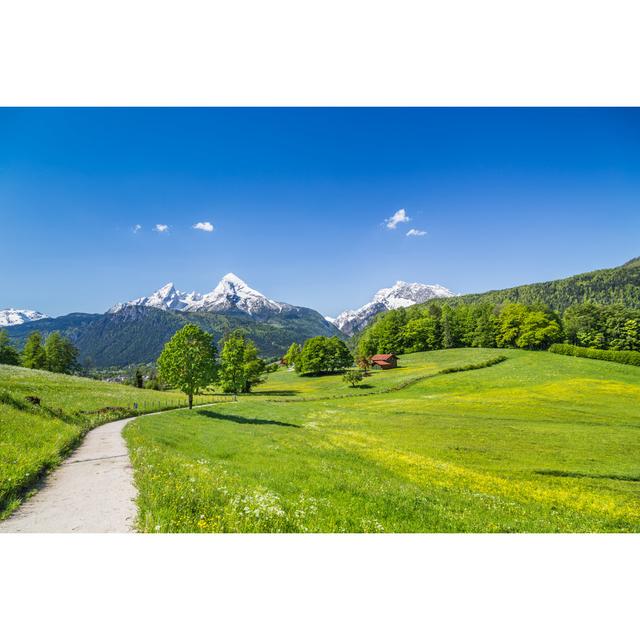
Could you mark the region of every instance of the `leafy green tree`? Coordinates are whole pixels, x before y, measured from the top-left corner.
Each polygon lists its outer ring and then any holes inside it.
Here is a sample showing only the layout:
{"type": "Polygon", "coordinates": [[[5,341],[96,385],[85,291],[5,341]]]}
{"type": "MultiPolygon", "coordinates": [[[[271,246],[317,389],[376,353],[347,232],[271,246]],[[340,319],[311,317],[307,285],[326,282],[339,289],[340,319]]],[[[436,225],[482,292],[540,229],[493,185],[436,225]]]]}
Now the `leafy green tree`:
{"type": "Polygon", "coordinates": [[[330,354],[330,366],[332,371],[341,371],[353,365],[354,359],[352,354],[346,344],[336,336],[334,336],[329,338],[330,354]]]}
{"type": "Polygon", "coordinates": [[[359,370],[348,370],[343,376],[343,380],[352,387],[356,387],[362,381],[364,377],[364,373],[359,370]]]}
{"type": "Polygon", "coordinates": [[[559,322],[549,313],[542,310],[536,310],[527,312],[520,328],[520,333],[516,340],[516,346],[521,348],[534,349],[548,348],[552,344],[559,341],[562,336],[562,331],[559,322]]]}
{"type": "Polygon", "coordinates": [[[47,359],[45,350],[42,344],[42,335],[37,331],[30,334],[27,339],[22,354],[22,365],[27,368],[36,369],[45,369],[47,364],[47,359]]]}
{"type": "Polygon", "coordinates": [[[515,347],[518,338],[527,313],[527,308],[524,304],[518,303],[508,303],[501,308],[498,319],[498,328],[496,337],[497,347],[515,347]]]}
{"type": "Polygon", "coordinates": [[[224,391],[236,394],[250,392],[252,387],[264,381],[264,375],[266,368],[265,362],[259,357],[256,345],[250,340],[245,335],[241,330],[236,330],[226,336],[222,343],[221,360],[219,374],[219,381],[224,391]]]}
{"type": "Polygon", "coordinates": [[[469,346],[484,348],[492,348],[496,346],[498,318],[496,316],[491,305],[487,304],[474,306],[471,311],[471,321],[473,327],[469,334],[469,346]]]}
{"type": "Polygon", "coordinates": [[[567,308],[563,315],[563,325],[566,338],[570,344],[585,346],[595,346],[604,340],[604,329],[602,309],[600,306],[590,303],[574,304],[567,308]],[[600,339],[595,338],[600,333],[600,339]]]}
{"type": "MultiPolygon", "coordinates": [[[[366,329],[358,341],[357,346],[357,353],[359,358],[368,359],[372,356],[378,353],[377,343],[377,339],[373,333],[373,329],[366,329]]],[[[375,321],[374,323],[371,327],[375,326],[375,321]]]]}
{"type": "Polygon", "coordinates": [[[439,345],[437,339],[438,334],[437,321],[433,316],[427,314],[425,315],[408,321],[402,331],[402,340],[404,347],[404,351],[410,353],[436,349],[439,345]]]}
{"type": "Polygon", "coordinates": [[[193,396],[213,383],[216,376],[216,358],[217,352],[212,336],[197,326],[189,323],[176,332],[172,338],[165,344],[163,351],[158,359],[158,374],[169,385],[179,389],[188,396],[189,410],[193,405],[193,396]]]}
{"type": "Polygon", "coordinates": [[[353,357],[346,344],[341,340],[335,336],[330,338],[323,336],[317,336],[307,340],[304,344],[296,365],[296,371],[301,374],[316,374],[331,373],[344,370],[353,364],[353,357]]]}
{"type": "Polygon", "coordinates": [[[46,363],[45,368],[52,372],[69,374],[77,368],[77,364],[78,350],[69,339],[64,337],[57,330],[48,335],[45,342],[44,347],[46,358],[46,363]]]}
{"type": "Polygon", "coordinates": [[[634,318],[626,321],[623,326],[621,334],[622,333],[619,345],[619,348],[623,350],[631,350],[640,351],[640,320],[634,318]]]}
{"type": "Polygon", "coordinates": [[[265,381],[266,365],[265,361],[259,357],[259,353],[257,347],[253,341],[246,339],[244,355],[244,384],[242,390],[243,393],[249,393],[253,387],[265,381]]]}
{"type": "Polygon", "coordinates": [[[377,353],[404,353],[404,348],[402,332],[408,318],[407,310],[403,308],[401,309],[393,310],[380,314],[374,323],[367,328],[359,346],[359,354],[367,356],[371,356],[377,353]]]}
{"type": "Polygon", "coordinates": [[[283,359],[286,365],[290,367],[295,367],[297,359],[299,356],[301,351],[301,347],[298,343],[294,342],[289,348],[283,359]]]}
{"type": "Polygon", "coordinates": [[[457,319],[455,312],[449,305],[444,305],[442,309],[441,319],[440,317],[442,341],[441,345],[443,349],[448,349],[460,346],[460,327],[456,321],[457,319]]]}
{"type": "Polygon", "coordinates": [[[0,364],[4,364],[18,366],[20,365],[20,355],[16,348],[10,342],[8,334],[6,330],[0,330],[0,364]]]}

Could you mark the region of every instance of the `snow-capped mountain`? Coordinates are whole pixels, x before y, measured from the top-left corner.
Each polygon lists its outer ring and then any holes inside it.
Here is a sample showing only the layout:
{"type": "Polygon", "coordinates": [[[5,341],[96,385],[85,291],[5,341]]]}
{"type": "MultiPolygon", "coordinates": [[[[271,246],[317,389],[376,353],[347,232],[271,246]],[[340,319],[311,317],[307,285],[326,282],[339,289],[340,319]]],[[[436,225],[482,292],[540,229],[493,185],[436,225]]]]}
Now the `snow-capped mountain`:
{"type": "Polygon", "coordinates": [[[115,313],[127,307],[136,306],[148,306],[166,310],[224,312],[237,310],[253,316],[265,313],[278,313],[296,308],[291,305],[274,301],[248,286],[245,282],[233,273],[229,273],[223,277],[215,288],[210,293],[202,294],[196,292],[184,293],[176,289],[173,283],[168,283],[149,296],[145,296],[125,303],[120,303],[109,309],[109,313],[115,313]]]}
{"type": "Polygon", "coordinates": [[[18,325],[37,320],[48,318],[48,316],[38,311],[17,309],[10,308],[8,309],[0,310],[0,327],[18,325]]]}
{"type": "Polygon", "coordinates": [[[417,283],[409,283],[402,281],[397,281],[392,287],[380,289],[370,302],[356,310],[347,310],[334,319],[325,316],[326,320],[331,322],[342,331],[348,335],[352,335],[366,326],[372,320],[374,316],[383,311],[406,307],[435,298],[450,297],[456,295],[448,289],[440,285],[429,285],[417,283]]]}
{"type": "Polygon", "coordinates": [[[177,290],[173,283],[168,283],[150,295],[141,297],[126,303],[119,303],[110,308],[107,312],[115,313],[127,307],[136,306],[147,306],[167,310],[171,309],[178,310],[184,309],[188,303],[194,300],[193,296],[202,297],[195,293],[189,294],[183,293],[177,290]]]}
{"type": "Polygon", "coordinates": [[[200,299],[189,304],[186,309],[190,311],[204,310],[209,311],[227,311],[235,308],[251,315],[255,315],[266,311],[279,313],[286,308],[291,308],[291,305],[277,302],[268,298],[261,293],[251,288],[241,279],[232,272],[223,277],[213,291],[204,295],[200,299]]]}

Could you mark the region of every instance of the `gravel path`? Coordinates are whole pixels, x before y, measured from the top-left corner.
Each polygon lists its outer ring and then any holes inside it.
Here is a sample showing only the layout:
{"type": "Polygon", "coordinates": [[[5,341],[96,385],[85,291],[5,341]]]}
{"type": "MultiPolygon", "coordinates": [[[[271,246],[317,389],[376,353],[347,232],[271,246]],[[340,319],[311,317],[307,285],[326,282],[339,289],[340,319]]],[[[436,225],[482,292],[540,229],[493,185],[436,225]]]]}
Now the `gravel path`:
{"type": "Polygon", "coordinates": [[[52,533],[83,532],[132,532],[136,516],[136,494],[127,448],[121,432],[125,425],[135,418],[127,418],[96,427],[86,435],[83,442],[68,459],[46,479],[44,485],[32,498],[28,500],[7,520],[0,522],[0,532],[29,532],[52,533]]]}

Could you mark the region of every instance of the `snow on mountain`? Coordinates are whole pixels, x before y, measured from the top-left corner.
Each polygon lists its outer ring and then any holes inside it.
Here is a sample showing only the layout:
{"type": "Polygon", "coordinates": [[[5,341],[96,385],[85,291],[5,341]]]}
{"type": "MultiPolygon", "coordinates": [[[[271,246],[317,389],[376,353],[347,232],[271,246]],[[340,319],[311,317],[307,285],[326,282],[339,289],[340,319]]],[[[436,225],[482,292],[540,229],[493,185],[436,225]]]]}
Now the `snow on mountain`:
{"type": "Polygon", "coordinates": [[[237,309],[252,315],[265,312],[280,312],[285,308],[292,306],[274,301],[248,286],[245,282],[233,273],[227,273],[211,292],[202,296],[200,300],[194,301],[187,306],[185,310],[192,311],[202,310],[207,311],[225,311],[237,309]]]}
{"type": "Polygon", "coordinates": [[[112,307],[108,312],[115,313],[129,306],[149,306],[166,310],[223,312],[224,311],[237,310],[253,315],[268,312],[274,312],[278,313],[286,309],[292,309],[292,306],[274,301],[248,286],[245,282],[233,273],[229,273],[223,277],[215,288],[210,292],[203,295],[194,291],[190,293],[184,293],[176,289],[173,283],[169,283],[150,295],[125,303],[120,303],[112,307]]]}
{"type": "Polygon", "coordinates": [[[0,310],[0,327],[19,325],[28,322],[48,318],[48,316],[38,311],[30,310],[25,310],[9,308],[9,309],[0,310]]]}
{"type": "Polygon", "coordinates": [[[124,303],[119,303],[115,305],[108,310],[109,313],[115,313],[127,307],[134,306],[147,306],[167,310],[171,309],[178,310],[184,309],[188,303],[186,300],[188,296],[198,295],[200,294],[185,294],[177,290],[173,283],[168,283],[147,297],[146,296],[124,303]]]}
{"type": "Polygon", "coordinates": [[[397,281],[392,287],[380,289],[374,296],[372,300],[358,309],[345,311],[332,321],[329,317],[325,317],[347,335],[352,335],[365,327],[372,320],[374,316],[383,311],[405,307],[430,300],[434,298],[451,297],[456,294],[441,285],[428,285],[417,283],[409,283],[402,281],[397,281]]]}

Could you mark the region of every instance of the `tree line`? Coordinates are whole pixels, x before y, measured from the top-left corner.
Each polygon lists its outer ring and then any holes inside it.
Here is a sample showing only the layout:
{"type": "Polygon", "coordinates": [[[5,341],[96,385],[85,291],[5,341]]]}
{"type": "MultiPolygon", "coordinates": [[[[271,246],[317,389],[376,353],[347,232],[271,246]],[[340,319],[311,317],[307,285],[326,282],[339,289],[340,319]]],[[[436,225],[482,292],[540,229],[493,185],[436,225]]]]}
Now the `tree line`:
{"type": "Polygon", "coordinates": [[[361,335],[357,345],[358,354],[367,357],[377,353],[407,353],[445,348],[468,347],[485,347],[539,349],[547,349],[551,344],[563,342],[580,346],[620,350],[640,350],[640,310],[617,305],[600,305],[592,303],[570,305],[561,316],[543,304],[504,303],[498,304],[485,302],[452,305],[435,303],[388,311],[378,317],[361,335]]]}
{"type": "Polygon", "coordinates": [[[1,330],[0,335],[0,364],[6,364],[34,369],[48,370],[52,372],[69,374],[78,370],[78,350],[68,338],[64,337],[58,331],[50,333],[44,341],[40,332],[34,332],[29,335],[21,352],[14,347],[10,340],[6,330],[1,330]]]}

